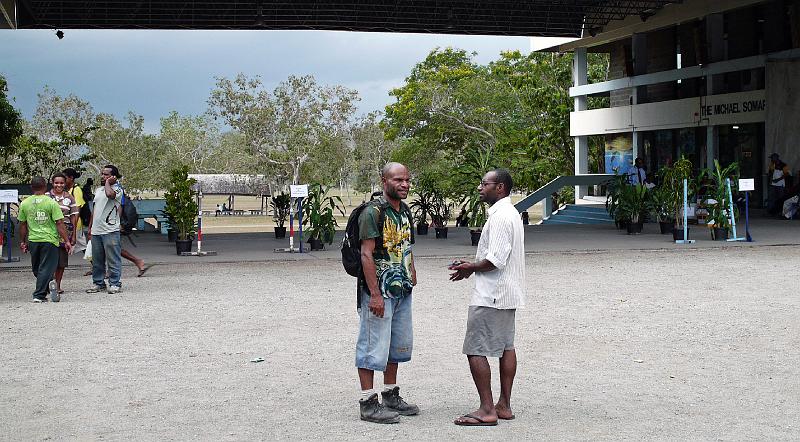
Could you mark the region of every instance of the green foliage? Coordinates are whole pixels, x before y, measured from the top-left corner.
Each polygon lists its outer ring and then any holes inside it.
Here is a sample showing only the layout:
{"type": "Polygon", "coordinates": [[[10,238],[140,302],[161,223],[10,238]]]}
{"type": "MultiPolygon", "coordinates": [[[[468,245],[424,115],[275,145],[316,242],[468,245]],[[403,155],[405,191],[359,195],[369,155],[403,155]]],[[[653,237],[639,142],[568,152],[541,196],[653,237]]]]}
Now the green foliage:
{"type": "Polygon", "coordinates": [[[308,195],[303,202],[303,225],[307,226],[304,231],[307,241],[312,239],[319,240],[329,244],[333,242],[336,229],[338,225],[335,217],[337,212],[340,216],[344,216],[344,208],[340,197],[327,195],[330,188],[326,188],[320,183],[309,184],[308,195]]]}
{"type": "Polygon", "coordinates": [[[696,184],[692,178],[692,162],[683,156],[671,166],[663,166],[659,171],[661,178],[661,184],[668,195],[669,204],[678,228],[682,228],[683,224],[683,196],[684,188],[683,181],[687,180],[687,195],[690,199],[695,192],[696,188],[696,184]]]}
{"type": "Polygon", "coordinates": [[[22,135],[23,131],[22,118],[20,114],[12,105],[8,100],[7,91],[8,93],[7,83],[4,77],[0,75],[0,149],[5,157],[6,149],[10,149],[16,139],[22,135]]]}
{"type": "MultiPolygon", "coordinates": [[[[724,168],[720,166],[719,161],[714,159],[714,169],[706,169],[702,172],[702,176],[710,178],[710,186],[706,196],[717,201],[717,203],[708,205],[709,219],[714,221],[714,226],[719,228],[730,229],[731,225],[730,221],[731,217],[730,206],[731,208],[731,200],[728,194],[727,180],[730,179],[731,183],[731,192],[735,192],[738,186],[739,168],[738,163],[734,162],[724,168]]],[[[736,207],[734,204],[734,215],[738,215],[736,207]]]]}
{"type": "Polygon", "coordinates": [[[447,225],[452,216],[453,203],[446,198],[446,196],[440,193],[433,193],[433,202],[431,209],[430,216],[434,227],[440,228],[447,227],[447,225]]]}
{"type": "Polygon", "coordinates": [[[615,173],[607,185],[607,197],[605,205],[606,209],[609,214],[616,222],[624,219],[621,212],[618,212],[623,191],[626,187],[630,186],[627,175],[623,173],[615,173]]]}
{"type": "Polygon", "coordinates": [[[274,219],[278,227],[284,227],[285,223],[288,218],[290,212],[291,198],[289,194],[282,192],[282,193],[271,198],[271,202],[274,212],[274,219]]]}
{"type": "Polygon", "coordinates": [[[88,134],[96,129],[96,127],[87,127],[76,133],[71,133],[66,129],[61,121],[57,121],[56,125],[59,131],[58,136],[50,141],[42,141],[33,135],[23,135],[15,139],[12,146],[4,150],[2,163],[0,167],[0,174],[7,176],[18,181],[27,181],[33,176],[42,176],[48,179],[54,174],[68,167],[82,170],[84,163],[93,159],[94,155],[85,148],[88,134]],[[75,157],[74,151],[82,152],[75,157]]]}
{"type": "Polygon", "coordinates": [[[654,210],[656,217],[659,222],[663,222],[674,221],[674,213],[672,210],[672,204],[670,192],[664,185],[659,185],[651,190],[650,194],[653,212],[654,210]]]}
{"type": "Polygon", "coordinates": [[[250,78],[240,73],[235,79],[219,78],[209,100],[210,111],[213,118],[221,118],[239,133],[246,144],[249,153],[256,159],[261,170],[271,175],[288,176],[293,184],[299,183],[303,167],[310,167],[314,170],[331,170],[325,166],[331,160],[320,154],[335,146],[340,153],[347,150],[338,145],[346,142],[351,118],[355,110],[355,103],[358,99],[357,92],[340,86],[322,86],[311,76],[290,76],[272,91],[266,90],[258,76],[250,78]],[[313,161],[321,161],[313,167],[306,164],[313,161]]]}
{"type": "Polygon", "coordinates": [[[196,218],[198,214],[198,206],[196,200],[196,192],[192,189],[196,183],[196,179],[188,177],[189,168],[186,164],[170,170],[170,177],[169,186],[165,194],[165,207],[164,211],[171,223],[171,227],[177,232],[178,239],[185,240],[196,231],[196,218]]]}
{"type": "MultiPolygon", "coordinates": [[[[414,174],[433,174],[449,194],[465,197],[474,191],[473,175],[481,176],[493,167],[508,167],[515,179],[515,188],[525,191],[537,188],[559,175],[573,174],[574,156],[573,138],[569,134],[569,113],[574,106],[567,92],[571,84],[571,55],[535,53],[523,55],[518,52],[503,52],[497,61],[483,67],[475,63],[472,54],[456,49],[436,49],[414,68],[403,86],[390,92],[398,100],[387,107],[384,122],[388,138],[404,140],[392,158],[408,165],[414,174]],[[488,156],[489,162],[475,161],[483,156],[488,156]],[[466,170],[480,164],[480,170],[466,170]]],[[[607,58],[591,55],[589,68],[591,81],[605,80],[608,63],[607,58]]],[[[602,151],[595,146],[594,153],[598,158],[602,151]]]]}
{"type": "Polygon", "coordinates": [[[619,203],[617,207],[616,214],[618,218],[635,224],[643,220],[644,216],[651,208],[650,193],[646,186],[638,184],[623,186],[619,195],[619,203]]]}

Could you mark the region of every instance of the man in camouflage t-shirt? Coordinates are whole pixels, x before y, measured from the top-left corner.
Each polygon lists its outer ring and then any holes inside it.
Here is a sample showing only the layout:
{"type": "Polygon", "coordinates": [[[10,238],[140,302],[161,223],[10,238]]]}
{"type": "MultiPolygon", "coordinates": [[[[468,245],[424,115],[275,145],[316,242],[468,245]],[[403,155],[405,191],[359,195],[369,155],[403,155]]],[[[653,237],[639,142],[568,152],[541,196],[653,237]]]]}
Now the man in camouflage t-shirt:
{"type": "Polygon", "coordinates": [[[382,171],[383,196],[364,210],[359,218],[359,228],[361,244],[361,259],[364,277],[358,288],[361,292],[360,327],[356,350],[356,360],[361,388],[360,412],[362,420],[379,423],[397,423],[400,415],[416,415],[419,411],[417,406],[404,401],[400,395],[397,380],[398,363],[410,361],[413,343],[412,322],[412,288],[417,283],[411,246],[412,242],[412,221],[408,206],[401,201],[408,196],[410,184],[408,169],[400,163],[388,163],[382,171]],[[384,372],[384,388],[381,394],[383,402],[379,402],[377,392],[374,388],[374,374],[375,370],[384,372]],[[383,221],[381,230],[381,213],[383,221]]]}

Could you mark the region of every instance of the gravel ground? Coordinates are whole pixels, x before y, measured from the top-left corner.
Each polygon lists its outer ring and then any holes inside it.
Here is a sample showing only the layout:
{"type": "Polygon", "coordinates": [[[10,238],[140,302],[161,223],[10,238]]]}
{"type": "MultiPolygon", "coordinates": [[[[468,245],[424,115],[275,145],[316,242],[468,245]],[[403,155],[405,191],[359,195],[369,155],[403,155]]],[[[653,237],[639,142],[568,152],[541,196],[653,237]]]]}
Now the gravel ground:
{"type": "Polygon", "coordinates": [[[413,362],[400,367],[401,394],[422,408],[420,416],[403,418],[399,425],[382,426],[359,421],[357,413],[358,389],[353,361],[357,326],[353,282],[334,260],[230,264],[176,264],[155,266],[144,278],[135,278],[131,267],[125,267],[124,292],[114,296],[81,293],[89,280],[68,269],[63,286],[68,290],[61,303],[29,304],[33,280],[29,271],[2,270],[0,364],[0,440],[82,439],[133,440],[356,439],[463,439],[481,437],[544,440],[709,440],[798,440],[800,433],[800,370],[796,247],[756,247],[729,249],[528,254],[527,308],[517,313],[517,341],[519,365],[512,402],[517,418],[490,429],[454,427],[451,419],[478,406],[465,358],[460,352],[471,282],[449,283],[443,257],[418,260],[420,283],[415,294],[415,345],[413,362]]]}

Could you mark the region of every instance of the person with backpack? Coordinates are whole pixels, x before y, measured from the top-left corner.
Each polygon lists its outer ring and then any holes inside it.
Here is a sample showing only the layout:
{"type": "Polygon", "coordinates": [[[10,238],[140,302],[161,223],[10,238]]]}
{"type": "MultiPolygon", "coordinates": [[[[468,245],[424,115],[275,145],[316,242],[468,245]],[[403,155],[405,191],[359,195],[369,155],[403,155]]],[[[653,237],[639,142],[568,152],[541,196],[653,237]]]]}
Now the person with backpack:
{"type": "Polygon", "coordinates": [[[106,291],[110,294],[115,294],[121,292],[121,255],[120,216],[123,191],[118,181],[121,175],[117,167],[109,164],[103,167],[101,171],[101,185],[94,193],[94,207],[89,225],[87,239],[91,240],[92,254],[92,276],[93,286],[85,291],[88,293],[94,293],[106,291]],[[108,286],[106,286],[105,280],[106,266],[108,270],[108,286]]]}
{"type": "MultiPolygon", "coordinates": [[[[415,415],[420,411],[417,406],[406,402],[400,395],[397,379],[398,364],[411,359],[413,341],[412,324],[412,288],[417,283],[411,247],[413,238],[411,213],[408,207],[402,200],[407,198],[410,185],[408,168],[398,163],[388,163],[382,170],[383,195],[357,208],[358,244],[351,238],[350,244],[359,246],[361,270],[358,282],[360,328],[356,346],[355,364],[357,368],[361,389],[359,407],[361,420],[377,423],[398,423],[400,415],[415,415]],[[382,371],[384,375],[384,388],[380,394],[382,401],[374,387],[374,371],[382,371]]],[[[352,214],[348,226],[350,231],[355,218],[352,214]]],[[[343,248],[343,260],[347,251],[343,248]]]]}
{"type": "Polygon", "coordinates": [[[66,184],[65,189],[73,198],[78,208],[78,218],[74,228],[76,240],[73,250],[73,254],[83,252],[86,248],[86,239],[84,229],[89,219],[90,213],[89,209],[84,197],[84,193],[80,186],[77,185],[76,180],[81,177],[81,173],[73,168],[65,168],[62,172],[66,179],[66,184]]]}

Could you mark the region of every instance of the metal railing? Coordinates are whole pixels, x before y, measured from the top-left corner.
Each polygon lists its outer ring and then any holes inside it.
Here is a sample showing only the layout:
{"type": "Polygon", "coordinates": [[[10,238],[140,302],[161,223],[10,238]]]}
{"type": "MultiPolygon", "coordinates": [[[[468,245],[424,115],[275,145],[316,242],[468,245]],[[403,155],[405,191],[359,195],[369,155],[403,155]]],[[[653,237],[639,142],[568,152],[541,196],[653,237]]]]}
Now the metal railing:
{"type": "Polygon", "coordinates": [[[614,176],[610,174],[582,174],[584,175],[564,176],[560,176],[540,188],[527,196],[515,204],[515,208],[520,212],[526,211],[527,209],[541,201],[544,201],[542,208],[542,219],[548,219],[553,211],[553,205],[552,194],[557,192],[564,187],[573,186],[584,186],[605,184],[614,176]]]}

